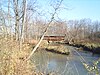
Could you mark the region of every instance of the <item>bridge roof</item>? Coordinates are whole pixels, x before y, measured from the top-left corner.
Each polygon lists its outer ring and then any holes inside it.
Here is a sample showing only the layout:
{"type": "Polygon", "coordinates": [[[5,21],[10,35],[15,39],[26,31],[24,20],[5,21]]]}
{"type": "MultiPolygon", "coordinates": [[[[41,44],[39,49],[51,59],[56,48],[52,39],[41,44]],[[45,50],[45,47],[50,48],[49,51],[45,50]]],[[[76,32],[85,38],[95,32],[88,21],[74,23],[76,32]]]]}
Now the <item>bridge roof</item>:
{"type": "Polygon", "coordinates": [[[65,34],[47,34],[44,36],[65,36],[65,34]]]}

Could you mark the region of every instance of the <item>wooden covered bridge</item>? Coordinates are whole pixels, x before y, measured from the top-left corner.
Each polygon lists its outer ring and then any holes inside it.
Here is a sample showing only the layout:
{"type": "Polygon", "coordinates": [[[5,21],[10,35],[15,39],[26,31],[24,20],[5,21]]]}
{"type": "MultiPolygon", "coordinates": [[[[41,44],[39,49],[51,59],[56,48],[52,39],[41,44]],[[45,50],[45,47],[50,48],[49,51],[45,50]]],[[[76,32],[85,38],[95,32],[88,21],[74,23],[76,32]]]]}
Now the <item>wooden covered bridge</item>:
{"type": "Polygon", "coordinates": [[[51,41],[63,41],[65,39],[65,35],[45,35],[44,38],[44,40],[51,41]]]}

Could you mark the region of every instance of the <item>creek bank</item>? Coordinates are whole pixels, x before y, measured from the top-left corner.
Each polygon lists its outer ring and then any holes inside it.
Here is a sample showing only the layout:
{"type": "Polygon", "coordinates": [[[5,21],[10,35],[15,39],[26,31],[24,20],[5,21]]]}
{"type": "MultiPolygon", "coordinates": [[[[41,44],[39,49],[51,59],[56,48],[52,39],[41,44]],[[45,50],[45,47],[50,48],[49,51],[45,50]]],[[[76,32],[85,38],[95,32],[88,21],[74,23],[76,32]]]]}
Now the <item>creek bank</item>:
{"type": "Polygon", "coordinates": [[[70,52],[66,52],[58,51],[54,49],[50,49],[46,48],[45,50],[51,52],[59,54],[68,55],[70,54],[70,52]]]}
{"type": "Polygon", "coordinates": [[[33,45],[28,45],[30,44],[24,43],[22,45],[22,50],[18,49],[20,48],[19,42],[15,40],[12,38],[12,40],[8,38],[4,38],[0,39],[0,75],[46,75],[41,73],[43,72],[39,73],[41,72],[36,72],[36,65],[34,65],[34,63],[29,60],[25,61],[25,60],[29,55],[31,52],[33,45]]]}
{"type": "Polygon", "coordinates": [[[49,51],[55,53],[66,55],[69,55],[70,53],[69,49],[65,46],[63,45],[59,45],[61,44],[56,45],[52,44],[53,45],[50,45],[44,49],[47,51],[49,51]]]}
{"type": "Polygon", "coordinates": [[[99,47],[94,47],[91,43],[90,45],[84,44],[74,44],[64,43],[71,46],[76,47],[79,49],[77,50],[82,50],[92,52],[94,54],[100,54],[100,47],[98,46],[99,47]]]}

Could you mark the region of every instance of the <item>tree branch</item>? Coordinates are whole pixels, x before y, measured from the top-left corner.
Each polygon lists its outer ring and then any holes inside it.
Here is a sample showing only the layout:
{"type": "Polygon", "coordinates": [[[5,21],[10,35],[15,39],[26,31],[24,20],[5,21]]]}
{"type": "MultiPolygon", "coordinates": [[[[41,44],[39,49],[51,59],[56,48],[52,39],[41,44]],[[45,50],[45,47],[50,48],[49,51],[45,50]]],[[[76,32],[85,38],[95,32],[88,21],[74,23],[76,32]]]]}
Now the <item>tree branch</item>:
{"type": "Polygon", "coordinates": [[[45,30],[42,36],[37,44],[34,48],[32,52],[30,54],[26,60],[29,60],[30,58],[37,49],[42,41],[47,31],[51,24],[54,19],[54,15],[55,15],[60,6],[63,1],[64,0],[61,0],[57,7],[56,9],[55,7],[55,10],[53,14],[52,15],[50,22],[49,21],[48,25],[45,30]]]}

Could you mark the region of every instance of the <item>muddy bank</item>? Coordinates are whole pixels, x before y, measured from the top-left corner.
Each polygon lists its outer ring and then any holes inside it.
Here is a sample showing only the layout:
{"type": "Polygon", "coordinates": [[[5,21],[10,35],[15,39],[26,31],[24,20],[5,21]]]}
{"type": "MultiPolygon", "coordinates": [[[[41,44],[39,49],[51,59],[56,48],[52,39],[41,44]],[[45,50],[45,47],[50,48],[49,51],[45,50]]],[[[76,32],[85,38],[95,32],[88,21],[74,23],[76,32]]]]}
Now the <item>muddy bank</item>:
{"type": "Polygon", "coordinates": [[[50,45],[44,49],[47,51],[50,51],[51,52],[60,54],[69,55],[70,53],[69,49],[66,47],[62,45],[58,44],[54,45],[56,44],[51,44],[53,45],[50,45]]]}
{"type": "Polygon", "coordinates": [[[69,52],[64,52],[58,51],[54,49],[49,49],[47,48],[44,50],[48,51],[59,54],[68,55],[71,53],[69,52]]]}
{"type": "Polygon", "coordinates": [[[94,54],[100,54],[100,47],[94,47],[93,45],[87,46],[83,44],[70,44],[66,43],[66,44],[71,46],[76,47],[80,50],[88,51],[93,53],[94,54]]]}

